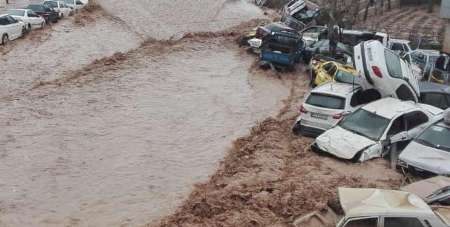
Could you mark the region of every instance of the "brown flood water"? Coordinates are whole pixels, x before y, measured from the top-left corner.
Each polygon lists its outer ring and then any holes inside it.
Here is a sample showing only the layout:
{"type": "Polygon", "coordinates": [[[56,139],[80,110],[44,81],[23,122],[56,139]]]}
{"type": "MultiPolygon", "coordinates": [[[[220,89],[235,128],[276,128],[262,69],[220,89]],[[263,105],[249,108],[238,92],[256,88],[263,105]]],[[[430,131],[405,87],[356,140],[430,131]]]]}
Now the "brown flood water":
{"type": "Polygon", "coordinates": [[[215,169],[234,139],[246,133],[255,122],[277,112],[289,91],[288,84],[278,79],[248,73],[254,58],[241,53],[236,49],[222,45],[223,39],[201,43],[187,43],[181,50],[161,55],[150,55],[137,51],[121,64],[108,66],[108,70],[95,71],[87,76],[97,79],[81,86],[67,85],[60,87],[41,87],[11,101],[0,101],[0,207],[0,226],[101,226],[140,225],[161,217],[173,210],[189,193],[194,183],[205,181],[215,169]]]}

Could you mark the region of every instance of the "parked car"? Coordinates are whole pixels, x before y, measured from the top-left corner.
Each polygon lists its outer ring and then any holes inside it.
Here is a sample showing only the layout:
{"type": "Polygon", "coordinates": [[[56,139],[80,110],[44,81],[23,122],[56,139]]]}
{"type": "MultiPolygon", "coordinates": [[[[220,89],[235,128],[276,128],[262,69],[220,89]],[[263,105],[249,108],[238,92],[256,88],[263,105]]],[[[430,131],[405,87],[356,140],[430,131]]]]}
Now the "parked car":
{"type": "Polygon", "coordinates": [[[440,55],[439,51],[434,50],[416,49],[409,53],[412,59],[412,61],[422,69],[424,75],[428,75],[430,72],[433,67],[434,69],[435,64],[437,60],[440,55]]]}
{"type": "Polygon", "coordinates": [[[271,34],[264,37],[262,43],[260,59],[262,63],[269,63],[276,66],[283,67],[291,68],[300,61],[304,47],[304,43],[299,35],[289,32],[272,32],[271,34]]]}
{"type": "Polygon", "coordinates": [[[339,227],[432,227],[446,227],[450,226],[450,208],[444,207],[433,208],[426,204],[421,198],[414,194],[408,192],[400,191],[376,189],[362,188],[339,188],[338,193],[340,204],[344,212],[344,216],[336,226],[339,227]]]}
{"type": "Polygon", "coordinates": [[[69,7],[74,10],[75,10],[75,12],[79,10],[84,7],[85,4],[87,4],[87,2],[83,2],[79,0],[64,0],[64,1],[67,5],[69,7]]]}
{"type": "Polygon", "coordinates": [[[426,104],[431,105],[444,110],[450,107],[450,86],[435,83],[427,82],[420,82],[419,84],[421,96],[420,94],[420,102],[426,104]]]}
{"type": "Polygon", "coordinates": [[[364,89],[373,88],[377,89],[383,97],[394,97],[403,100],[409,100],[418,102],[420,94],[417,76],[413,72],[410,65],[399,57],[396,53],[391,50],[386,48],[378,41],[367,41],[357,45],[354,49],[354,58],[357,71],[366,79],[361,84],[364,89]]]}
{"type": "Polygon", "coordinates": [[[12,9],[7,11],[8,14],[14,18],[25,23],[27,30],[30,30],[37,27],[42,28],[45,26],[45,19],[29,9],[12,9]]]}
{"type": "Polygon", "coordinates": [[[346,115],[351,113],[363,105],[372,101],[379,99],[379,95],[368,90],[364,91],[357,85],[342,83],[336,83],[330,82],[315,88],[307,95],[304,102],[300,108],[300,115],[297,119],[292,129],[294,134],[315,137],[321,134],[335,125],[346,115]]]}
{"type": "Polygon", "coordinates": [[[400,151],[403,148],[425,128],[441,117],[443,110],[424,104],[415,103],[410,101],[404,101],[388,97],[368,104],[360,108],[343,119],[334,127],[330,129],[318,137],[312,146],[312,150],[319,153],[327,153],[339,158],[344,159],[351,160],[355,162],[363,162],[375,158],[382,157],[390,151],[390,147],[395,144],[400,151]]]}
{"type": "Polygon", "coordinates": [[[11,16],[6,14],[2,14],[4,15],[0,15],[0,31],[1,43],[2,45],[6,45],[10,40],[14,40],[23,36],[26,32],[26,27],[25,23],[17,20],[11,16]]]}
{"type": "Polygon", "coordinates": [[[343,83],[348,83],[350,84],[359,83],[358,80],[359,80],[357,71],[351,66],[342,64],[335,61],[323,61],[314,59],[311,63],[312,68],[311,71],[311,83],[312,87],[318,86],[325,83],[332,81],[343,83]]]}
{"type": "Polygon", "coordinates": [[[304,62],[308,64],[310,62],[314,55],[318,55],[330,57],[334,58],[338,60],[347,62],[353,60],[348,60],[353,56],[353,52],[352,48],[342,43],[338,43],[337,45],[336,52],[336,56],[331,56],[329,42],[329,40],[325,39],[326,40],[321,40],[311,45],[306,47],[303,53],[303,58],[304,62]]]}
{"type": "Polygon", "coordinates": [[[446,206],[450,206],[450,178],[443,176],[438,176],[419,181],[405,186],[400,190],[412,193],[418,196],[422,199],[428,204],[431,205],[446,206]]]}
{"type": "Polygon", "coordinates": [[[442,175],[450,176],[450,121],[448,122],[442,120],[433,124],[427,128],[408,145],[399,156],[398,166],[406,170],[409,170],[413,172],[420,173],[442,175]]]}
{"type": "Polygon", "coordinates": [[[410,45],[410,41],[409,40],[399,39],[390,39],[388,43],[389,43],[388,48],[392,50],[396,53],[401,56],[407,53],[413,52],[412,51],[412,49],[410,45]]]}
{"type": "Polygon", "coordinates": [[[30,9],[34,12],[40,16],[42,16],[47,24],[51,22],[55,23],[57,22],[59,18],[59,14],[52,9],[44,5],[40,4],[31,4],[27,6],[26,9],[30,9]]]}
{"type": "Polygon", "coordinates": [[[54,11],[58,12],[59,18],[67,17],[71,15],[72,15],[72,9],[63,1],[62,1],[47,0],[43,2],[43,6],[44,5],[54,10],[54,11]]]}

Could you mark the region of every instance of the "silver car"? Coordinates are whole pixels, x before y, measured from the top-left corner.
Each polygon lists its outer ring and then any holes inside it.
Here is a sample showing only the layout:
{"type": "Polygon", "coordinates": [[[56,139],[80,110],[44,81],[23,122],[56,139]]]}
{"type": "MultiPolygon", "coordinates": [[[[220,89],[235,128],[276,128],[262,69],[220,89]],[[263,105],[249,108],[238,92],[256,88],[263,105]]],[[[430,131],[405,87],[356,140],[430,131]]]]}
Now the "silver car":
{"type": "Polygon", "coordinates": [[[433,124],[427,128],[407,146],[399,156],[398,166],[403,169],[421,173],[427,173],[450,176],[450,124],[445,123],[443,120],[433,124]]]}

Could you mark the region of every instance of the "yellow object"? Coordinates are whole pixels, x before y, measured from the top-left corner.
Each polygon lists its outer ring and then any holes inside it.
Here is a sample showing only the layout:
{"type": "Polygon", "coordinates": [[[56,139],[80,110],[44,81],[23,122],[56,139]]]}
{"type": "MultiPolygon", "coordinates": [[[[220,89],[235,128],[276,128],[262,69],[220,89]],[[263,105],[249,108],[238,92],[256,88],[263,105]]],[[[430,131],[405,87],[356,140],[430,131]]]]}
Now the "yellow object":
{"type": "Polygon", "coordinates": [[[331,81],[335,81],[347,83],[351,83],[355,81],[356,78],[352,78],[352,76],[358,76],[357,71],[353,67],[346,65],[341,64],[333,61],[321,61],[314,64],[314,61],[313,64],[312,69],[315,75],[313,85],[318,86],[331,81]]]}

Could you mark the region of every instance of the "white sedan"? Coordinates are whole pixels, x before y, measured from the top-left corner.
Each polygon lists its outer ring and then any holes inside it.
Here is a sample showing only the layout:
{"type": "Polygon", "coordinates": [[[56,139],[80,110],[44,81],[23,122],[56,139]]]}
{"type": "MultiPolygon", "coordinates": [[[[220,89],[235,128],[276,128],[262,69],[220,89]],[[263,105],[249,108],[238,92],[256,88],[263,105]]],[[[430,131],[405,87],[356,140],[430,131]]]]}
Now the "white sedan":
{"type": "Polygon", "coordinates": [[[371,159],[383,156],[389,152],[389,147],[395,144],[400,151],[403,148],[425,128],[442,117],[443,110],[424,104],[419,104],[409,101],[403,101],[393,98],[386,98],[373,102],[357,110],[346,117],[335,126],[318,137],[312,147],[313,151],[320,153],[328,153],[339,158],[344,159],[362,162],[371,159]]]}
{"type": "Polygon", "coordinates": [[[58,1],[48,0],[43,2],[43,6],[44,5],[50,8],[51,8],[57,12],[58,12],[60,18],[66,17],[72,15],[72,9],[63,1],[58,1]]]}
{"type": "Polygon", "coordinates": [[[2,15],[0,15],[0,40],[2,45],[7,45],[8,41],[16,39],[22,37],[26,32],[26,27],[25,23],[21,22],[6,14],[2,15]]]}
{"type": "Polygon", "coordinates": [[[25,23],[27,29],[30,30],[33,28],[43,28],[45,25],[45,19],[29,9],[12,9],[7,11],[8,14],[14,18],[25,23]]]}
{"type": "Polygon", "coordinates": [[[364,89],[375,88],[381,93],[382,97],[394,97],[403,100],[409,100],[417,102],[420,95],[417,75],[413,71],[411,65],[402,59],[393,51],[385,47],[378,41],[367,41],[361,43],[354,47],[354,59],[356,68],[359,73],[364,79],[361,84],[364,89]]]}

